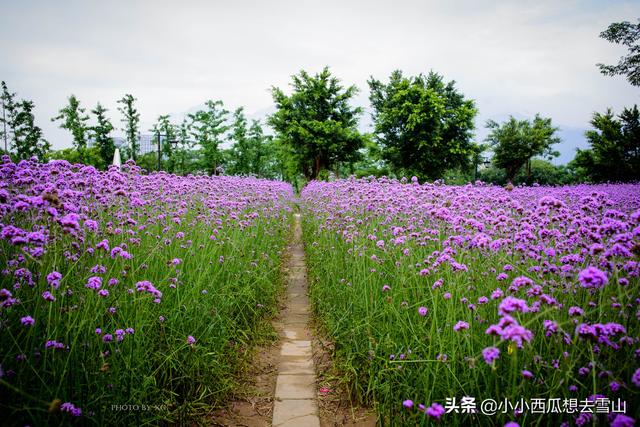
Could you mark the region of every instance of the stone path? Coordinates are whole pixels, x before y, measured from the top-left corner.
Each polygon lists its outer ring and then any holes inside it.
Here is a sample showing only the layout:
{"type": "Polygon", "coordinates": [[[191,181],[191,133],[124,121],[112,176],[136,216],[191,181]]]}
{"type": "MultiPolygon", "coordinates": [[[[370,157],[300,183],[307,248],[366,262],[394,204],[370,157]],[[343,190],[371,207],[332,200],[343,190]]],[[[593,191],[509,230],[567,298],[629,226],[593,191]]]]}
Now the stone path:
{"type": "Polygon", "coordinates": [[[319,423],[316,389],[316,378],[312,356],[311,335],[308,328],[309,316],[309,303],[307,295],[307,279],[301,235],[300,220],[300,215],[296,213],[294,237],[290,249],[290,255],[288,267],[287,287],[288,305],[282,316],[283,327],[282,338],[282,345],[280,353],[273,414],[272,425],[280,427],[320,427],[319,423]]]}

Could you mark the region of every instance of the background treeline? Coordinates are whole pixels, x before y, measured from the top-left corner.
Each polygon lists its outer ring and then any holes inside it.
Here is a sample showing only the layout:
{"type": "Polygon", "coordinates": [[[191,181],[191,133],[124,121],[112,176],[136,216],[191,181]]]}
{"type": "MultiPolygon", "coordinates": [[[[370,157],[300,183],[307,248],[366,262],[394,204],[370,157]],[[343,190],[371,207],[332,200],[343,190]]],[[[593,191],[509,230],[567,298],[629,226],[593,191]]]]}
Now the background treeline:
{"type": "MultiPolygon", "coordinates": [[[[169,115],[161,115],[149,131],[161,149],[140,153],[140,117],[134,95],[127,94],[118,100],[121,122],[115,125],[106,117],[107,110],[99,103],[89,112],[73,94],[52,120],[71,133],[73,147],[53,152],[33,119],[33,101],[19,100],[2,81],[2,135],[5,151],[15,158],[64,159],[105,169],[113,160],[115,145],[112,133],[118,124],[126,138],[123,160],[132,159],[149,171],[159,169],[178,174],[191,173],[249,175],[292,182],[296,187],[308,180],[355,175],[417,176],[421,180],[443,179],[449,183],[463,183],[477,179],[500,184],[564,184],[578,182],[624,182],[640,180],[640,112],[636,106],[625,108],[618,114],[611,110],[593,113],[586,136],[590,148],[577,151],[574,159],[566,165],[554,165],[550,161],[560,154],[552,147],[561,142],[551,119],[537,114],[528,120],[512,117],[501,123],[490,120],[485,124],[488,134],[484,141],[474,141],[474,124],[478,111],[474,101],[459,91],[454,82],[435,72],[408,77],[397,69],[384,81],[371,77],[368,81],[373,124],[372,133],[360,133],[358,125],[363,109],[350,105],[359,88],[345,85],[326,68],[314,75],[302,71],[293,76],[289,94],[277,87],[270,88],[276,109],[265,121],[248,120],[242,107],[230,113],[219,99],[206,101],[201,109],[176,123],[169,115]],[[272,129],[273,135],[264,131],[265,124],[272,129]]],[[[604,75],[625,75],[633,86],[640,86],[640,19],[638,24],[624,22],[611,24],[600,36],[611,42],[629,47],[629,53],[616,65],[597,64],[604,75]]]]}

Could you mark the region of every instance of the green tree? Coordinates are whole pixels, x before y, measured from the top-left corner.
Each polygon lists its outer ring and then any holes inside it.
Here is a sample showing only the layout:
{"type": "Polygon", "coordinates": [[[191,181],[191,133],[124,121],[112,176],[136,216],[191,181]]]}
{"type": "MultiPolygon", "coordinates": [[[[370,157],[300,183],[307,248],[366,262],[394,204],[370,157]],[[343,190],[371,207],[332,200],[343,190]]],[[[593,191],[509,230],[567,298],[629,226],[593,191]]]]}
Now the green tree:
{"type": "Polygon", "coordinates": [[[234,143],[230,151],[230,163],[227,172],[233,175],[247,175],[251,173],[251,149],[248,137],[247,121],[245,116],[243,106],[234,111],[233,118],[233,122],[231,126],[231,132],[228,139],[234,143]]]}
{"type": "Polygon", "coordinates": [[[51,119],[52,122],[61,121],[60,128],[65,129],[71,132],[73,139],[73,147],[81,153],[81,159],[87,144],[86,136],[88,129],[86,123],[89,119],[89,116],[85,114],[85,109],[80,106],[80,102],[75,95],[72,94],[68,99],[68,105],[59,110],[59,114],[51,119]]]}
{"type": "Polygon", "coordinates": [[[174,155],[173,143],[176,141],[176,126],[170,122],[170,115],[160,115],[156,122],[150,130],[156,139],[160,134],[161,146],[161,153],[163,157],[167,159],[165,164],[168,171],[173,173],[175,169],[176,159],[174,155]]]}
{"type": "Polygon", "coordinates": [[[125,133],[128,146],[128,155],[131,159],[135,160],[139,150],[138,133],[139,127],[140,115],[134,104],[137,99],[130,94],[127,94],[117,102],[123,105],[117,109],[123,114],[122,122],[126,125],[122,129],[125,133]]]}
{"type": "Polygon", "coordinates": [[[352,167],[346,172],[354,175],[357,177],[365,177],[374,176],[378,177],[385,176],[392,176],[393,172],[389,168],[388,164],[384,160],[382,150],[380,145],[374,138],[369,137],[365,143],[364,147],[360,149],[361,155],[360,159],[350,167],[352,167]]]}
{"type": "Polygon", "coordinates": [[[484,164],[486,160],[483,155],[485,151],[489,148],[487,144],[476,144],[473,149],[471,155],[471,164],[473,168],[473,179],[475,182],[478,178],[478,171],[480,166],[484,164]]]}
{"type": "Polygon", "coordinates": [[[275,164],[274,153],[271,142],[273,137],[265,135],[261,124],[259,120],[253,119],[248,134],[248,139],[251,153],[250,172],[258,177],[273,178],[273,165],[275,164]]]}
{"type": "Polygon", "coordinates": [[[304,183],[301,180],[299,161],[294,149],[291,145],[287,144],[276,138],[268,140],[265,149],[266,151],[272,153],[272,162],[269,166],[269,171],[267,177],[283,180],[292,184],[296,192],[298,193],[304,183]]]}
{"type": "Polygon", "coordinates": [[[228,173],[238,175],[254,175],[260,177],[267,177],[273,173],[270,170],[273,160],[270,155],[268,144],[269,137],[265,136],[259,120],[252,120],[251,126],[247,128],[248,124],[242,108],[238,108],[234,113],[234,118],[229,139],[234,143],[229,153],[230,159],[228,173]]]}
{"type": "Polygon", "coordinates": [[[329,70],[326,66],[319,74],[312,76],[303,70],[297,75],[292,76],[292,93],[288,97],[280,88],[272,87],[272,94],[277,110],[268,120],[268,124],[274,129],[280,142],[289,148],[288,152],[294,156],[299,171],[309,180],[315,179],[324,171],[335,168],[339,162],[351,162],[357,160],[359,151],[365,140],[357,129],[358,117],[363,109],[351,107],[348,103],[357,92],[356,86],[344,88],[338,79],[332,76],[329,70]]]}
{"type": "Polygon", "coordinates": [[[50,151],[47,155],[47,159],[65,160],[73,164],[79,163],[93,165],[97,167],[102,167],[104,164],[103,160],[100,154],[99,147],[87,147],[82,154],[77,150],[73,148],[68,148],[60,150],[50,151]]]}
{"type": "Polygon", "coordinates": [[[187,119],[183,119],[182,123],[176,127],[176,134],[177,146],[174,153],[175,165],[175,170],[181,174],[186,174],[192,170],[191,162],[193,147],[193,143],[190,137],[190,126],[187,119]]]}
{"type": "Polygon", "coordinates": [[[222,156],[218,146],[223,142],[222,135],[230,128],[225,124],[228,111],[224,109],[222,101],[214,101],[210,100],[205,103],[207,109],[198,111],[194,114],[189,115],[191,122],[189,126],[190,132],[196,143],[202,147],[201,167],[211,175],[219,172],[218,168],[222,160],[222,156]]]}
{"type": "MultiPolygon", "coordinates": [[[[543,185],[560,185],[569,184],[575,182],[575,176],[573,172],[569,167],[562,165],[555,165],[546,160],[533,158],[531,161],[529,176],[523,168],[519,171],[511,182],[514,184],[535,183],[543,185]]],[[[509,181],[504,170],[491,165],[491,166],[484,168],[479,171],[479,179],[485,182],[501,185],[506,185],[509,181]]]]}
{"type": "Polygon", "coordinates": [[[606,181],[625,182],[640,180],[640,112],[636,105],[632,108],[625,108],[621,114],[616,118],[612,110],[608,109],[605,114],[594,113],[591,124],[595,129],[587,131],[585,135],[591,147],[586,150],[578,150],[574,159],[569,165],[576,170],[578,175],[591,181],[598,182],[606,181]]]}
{"type": "Polygon", "coordinates": [[[23,100],[16,105],[16,116],[14,124],[14,136],[13,145],[18,159],[28,159],[34,156],[43,161],[50,148],[49,144],[42,136],[43,134],[41,128],[35,125],[35,118],[33,114],[34,103],[31,101],[23,100]]]}
{"type": "Polygon", "coordinates": [[[2,92],[0,99],[2,102],[2,116],[0,119],[2,122],[2,137],[4,144],[4,151],[8,153],[10,145],[8,141],[13,141],[16,116],[17,116],[17,111],[14,99],[16,94],[9,91],[5,81],[1,81],[2,92]],[[13,136],[10,138],[10,131],[13,136]]]}
{"type": "Polygon", "coordinates": [[[455,81],[444,82],[443,77],[432,71],[426,76],[420,74],[415,77],[404,77],[401,71],[395,70],[386,84],[372,78],[368,82],[371,91],[370,100],[373,108],[374,136],[381,147],[383,158],[401,173],[413,174],[430,179],[436,179],[442,177],[445,171],[467,165],[474,149],[474,145],[471,139],[474,128],[474,119],[477,113],[474,101],[466,99],[455,87],[455,81]]]}
{"type": "Polygon", "coordinates": [[[523,166],[527,165],[527,176],[530,177],[530,160],[535,156],[541,156],[549,158],[557,157],[559,153],[552,150],[552,145],[560,142],[559,138],[553,135],[559,129],[553,126],[550,118],[542,118],[537,113],[533,121],[525,120],[518,120],[511,116],[508,121],[500,124],[492,120],[488,121],[486,126],[491,130],[486,140],[491,146],[494,153],[493,162],[499,168],[504,169],[508,181],[512,181],[518,172],[523,166]]]}
{"type": "Polygon", "coordinates": [[[613,65],[597,64],[602,74],[610,76],[624,75],[631,84],[635,86],[640,86],[640,18],[636,25],[626,21],[614,23],[610,24],[608,28],[600,34],[600,37],[612,43],[619,44],[628,48],[628,55],[621,57],[617,65],[613,65]]]}
{"type": "Polygon", "coordinates": [[[91,112],[96,117],[96,125],[90,127],[89,129],[90,133],[98,152],[102,167],[107,168],[113,160],[115,149],[115,145],[113,139],[110,135],[114,128],[110,121],[106,116],[106,112],[109,111],[99,103],[91,112]]]}

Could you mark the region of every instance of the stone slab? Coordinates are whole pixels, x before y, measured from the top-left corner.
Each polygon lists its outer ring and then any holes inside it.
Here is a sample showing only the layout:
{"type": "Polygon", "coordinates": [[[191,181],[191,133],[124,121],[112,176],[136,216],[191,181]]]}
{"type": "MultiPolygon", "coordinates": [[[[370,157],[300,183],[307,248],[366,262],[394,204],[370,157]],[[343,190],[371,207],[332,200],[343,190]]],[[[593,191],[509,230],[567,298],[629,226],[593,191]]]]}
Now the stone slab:
{"type": "Polygon", "coordinates": [[[277,401],[274,403],[274,407],[272,424],[274,427],[295,426],[319,426],[319,423],[317,413],[317,408],[314,400],[310,399],[306,399],[302,400],[287,400],[277,401]]]}
{"type": "Polygon", "coordinates": [[[311,342],[306,340],[294,340],[283,342],[281,350],[281,356],[296,356],[311,357],[312,353],[311,342]]]}
{"type": "Polygon", "coordinates": [[[310,338],[310,334],[306,328],[302,325],[290,325],[285,327],[281,335],[287,340],[307,340],[310,338]]]}
{"type": "Polygon", "coordinates": [[[291,357],[282,357],[278,367],[278,371],[279,375],[299,375],[303,374],[312,375],[315,373],[313,360],[311,358],[291,357]]]}
{"type": "Polygon", "coordinates": [[[284,400],[289,399],[316,399],[316,392],[315,375],[311,374],[303,374],[301,375],[278,375],[275,394],[276,399],[284,400]]]}
{"type": "Polygon", "coordinates": [[[309,321],[309,314],[299,313],[286,313],[286,314],[283,318],[283,322],[285,326],[289,324],[307,324],[309,321]]]}

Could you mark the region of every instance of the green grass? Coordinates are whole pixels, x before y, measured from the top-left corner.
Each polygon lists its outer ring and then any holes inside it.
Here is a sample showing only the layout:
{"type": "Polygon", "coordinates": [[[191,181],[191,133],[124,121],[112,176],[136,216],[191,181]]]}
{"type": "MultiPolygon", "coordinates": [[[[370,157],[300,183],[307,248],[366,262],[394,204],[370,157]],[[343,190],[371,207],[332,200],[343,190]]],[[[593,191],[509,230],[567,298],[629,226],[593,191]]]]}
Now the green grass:
{"type": "MultiPolygon", "coordinates": [[[[71,422],[101,425],[153,425],[191,422],[202,418],[223,403],[235,385],[235,377],[250,354],[251,346],[273,335],[265,323],[277,310],[277,297],[281,291],[280,257],[290,231],[291,217],[283,208],[278,214],[263,214],[244,227],[226,215],[221,216],[221,226],[202,220],[196,207],[181,217],[181,225],[160,220],[155,224],[147,220],[163,212],[163,204],[148,207],[131,209],[126,206],[96,211],[93,216],[101,224],[118,220],[113,214],[124,211],[147,228],[137,234],[138,242],[129,241],[128,235],[106,231],[99,236],[90,234],[76,252],[74,237],[60,235],[42,258],[25,261],[22,265],[38,275],[34,288],[24,285],[12,291],[21,303],[0,313],[0,364],[6,375],[0,379],[0,404],[6,421],[13,425],[65,425],[71,422]],[[111,258],[108,253],[87,254],[85,249],[96,245],[107,235],[113,248],[116,243],[128,242],[133,259],[111,258]],[[88,278],[95,275],[89,271],[97,263],[104,265],[103,289],[109,289],[109,297],[102,297],[84,286],[88,278]],[[63,277],[54,302],[43,301],[41,293],[49,288],[44,276],[50,271],[59,271],[63,277]],[[95,328],[112,334],[117,329],[133,328],[136,332],[119,342],[104,343],[95,328]],[[152,282],[163,294],[160,304],[154,303],[152,294],[135,292],[135,284],[142,279],[152,282]],[[77,421],[56,409],[56,403],[71,402],[82,409],[83,417],[77,421]],[[46,340],[55,340],[68,346],[68,350],[44,350],[46,340]],[[20,317],[31,315],[37,321],[32,328],[20,326],[20,317]],[[80,253],[77,260],[69,261],[62,255],[66,251],[80,253]],[[215,241],[209,238],[213,226],[221,229],[215,241]],[[116,278],[121,282],[111,288],[107,284],[108,278],[116,278]],[[168,263],[175,257],[183,260],[177,267],[168,263]],[[189,334],[197,340],[193,346],[186,344],[189,334]],[[26,354],[26,361],[18,362],[15,357],[26,354]],[[176,232],[184,232],[184,238],[175,239],[176,232]],[[115,313],[109,313],[110,306],[116,308],[115,313]]],[[[0,246],[0,262],[6,266],[18,255],[16,248],[2,242],[0,246]]],[[[24,215],[13,219],[15,225],[29,228],[37,219],[24,215]]],[[[11,290],[15,280],[12,275],[2,275],[0,286],[11,290]]],[[[61,229],[53,224],[51,233],[61,233],[61,229]]]]}
{"type": "MultiPolygon", "coordinates": [[[[331,227],[325,227],[325,217],[303,207],[303,230],[311,282],[310,295],[314,310],[326,334],[335,344],[335,360],[347,382],[354,400],[377,407],[382,424],[395,425],[429,424],[433,422],[419,411],[408,411],[401,405],[404,399],[429,406],[433,401],[444,405],[446,398],[472,396],[478,404],[484,399],[509,400],[513,403],[522,398],[584,398],[597,392],[627,400],[627,412],[631,415],[639,409],[640,399],[629,380],[635,369],[631,361],[634,347],[624,347],[619,352],[602,345],[598,359],[593,358],[593,345],[588,342],[578,342],[567,309],[573,305],[586,306],[591,299],[598,304],[580,321],[621,322],[632,337],[640,332],[636,316],[621,317],[607,307],[613,297],[623,304],[635,302],[637,287],[611,286],[591,297],[586,289],[577,288],[575,292],[557,292],[553,294],[564,305],[564,309],[543,305],[538,313],[513,314],[521,324],[534,333],[534,340],[520,349],[484,333],[486,328],[499,320],[496,300],[480,306],[476,301],[500,286],[504,292],[515,276],[530,275],[527,271],[534,261],[519,264],[519,254],[492,254],[478,250],[459,251],[456,260],[469,266],[469,273],[457,272],[444,263],[436,273],[426,276],[419,275],[417,266],[435,250],[443,250],[441,240],[432,241],[423,246],[411,243],[396,247],[389,245],[382,249],[363,237],[385,228],[380,219],[369,216],[357,229],[359,236],[348,242],[331,227]],[[563,344],[561,333],[545,339],[542,324],[543,319],[553,319],[571,336],[572,345],[563,344]],[[485,364],[481,351],[488,346],[497,346],[502,353],[494,365],[485,364]],[[499,282],[489,268],[501,269],[506,263],[515,266],[507,281],[499,282]],[[616,394],[608,393],[608,383],[613,380],[624,382],[630,386],[616,394]],[[576,370],[592,361],[598,366],[586,376],[579,376],[576,370]],[[470,329],[455,332],[452,327],[460,320],[471,323],[470,329]],[[613,370],[613,377],[600,378],[595,375],[600,370],[613,370]],[[522,378],[522,369],[530,370],[536,377],[532,381],[522,378]],[[460,298],[466,298],[478,307],[474,312],[460,298]],[[429,313],[423,317],[417,313],[420,306],[428,307],[429,313]],[[433,283],[440,278],[445,282],[441,288],[432,289],[433,283]],[[567,390],[570,385],[576,385],[579,391],[575,394],[567,390]],[[552,366],[552,360],[559,360],[558,370],[552,366]],[[389,291],[382,292],[383,285],[391,286],[389,291]],[[447,292],[452,294],[449,300],[442,296],[447,292]],[[401,249],[409,249],[409,255],[404,255],[401,249]],[[370,259],[376,253],[378,261],[370,259]]],[[[447,425],[500,425],[515,419],[512,410],[495,416],[460,414],[446,414],[441,422],[447,425]]],[[[528,413],[517,420],[522,425],[559,425],[568,415],[539,415],[528,413]]]]}

